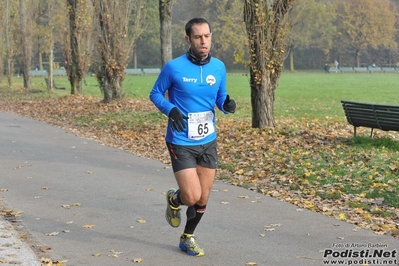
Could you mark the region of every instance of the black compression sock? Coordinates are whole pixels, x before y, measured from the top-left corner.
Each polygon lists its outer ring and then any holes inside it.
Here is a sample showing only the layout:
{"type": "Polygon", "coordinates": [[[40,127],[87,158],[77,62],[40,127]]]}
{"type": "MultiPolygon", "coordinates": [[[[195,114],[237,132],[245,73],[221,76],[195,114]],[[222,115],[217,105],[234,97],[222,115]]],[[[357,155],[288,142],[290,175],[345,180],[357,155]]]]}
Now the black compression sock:
{"type": "Polygon", "coordinates": [[[190,210],[187,211],[187,222],[184,231],[185,234],[193,234],[195,229],[199,223],[206,209],[206,205],[202,206],[195,204],[194,206],[190,206],[189,208],[190,210]],[[193,215],[193,210],[191,209],[190,208],[193,208],[194,210],[195,215],[193,215]]]}

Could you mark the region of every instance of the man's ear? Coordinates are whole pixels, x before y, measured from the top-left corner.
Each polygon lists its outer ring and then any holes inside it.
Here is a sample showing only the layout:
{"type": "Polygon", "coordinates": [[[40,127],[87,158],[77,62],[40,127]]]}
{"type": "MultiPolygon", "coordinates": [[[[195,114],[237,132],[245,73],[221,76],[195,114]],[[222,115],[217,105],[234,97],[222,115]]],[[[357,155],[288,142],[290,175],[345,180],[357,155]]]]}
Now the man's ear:
{"type": "Polygon", "coordinates": [[[186,42],[189,44],[191,44],[190,37],[189,36],[185,36],[186,42]]]}

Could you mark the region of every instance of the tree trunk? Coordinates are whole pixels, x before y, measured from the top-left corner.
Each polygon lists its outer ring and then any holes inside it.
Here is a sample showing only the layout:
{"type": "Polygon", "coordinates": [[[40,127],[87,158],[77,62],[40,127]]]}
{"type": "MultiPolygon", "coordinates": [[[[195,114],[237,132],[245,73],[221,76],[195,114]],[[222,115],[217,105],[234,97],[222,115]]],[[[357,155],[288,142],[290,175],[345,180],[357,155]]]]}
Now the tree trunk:
{"type": "Polygon", "coordinates": [[[135,46],[137,40],[145,28],[144,19],[148,11],[146,10],[145,0],[127,0],[123,1],[105,0],[99,0],[94,2],[95,13],[98,18],[99,28],[100,36],[99,34],[98,54],[100,55],[97,62],[98,66],[96,74],[96,77],[104,94],[103,102],[108,102],[112,100],[120,100],[122,97],[122,82],[125,74],[125,70],[135,46]]]}
{"type": "Polygon", "coordinates": [[[159,7],[160,25],[160,29],[161,51],[161,57],[162,67],[170,60],[172,59],[172,10],[173,0],[159,0],[159,7]]]}
{"type": "Polygon", "coordinates": [[[252,127],[257,128],[262,128],[268,126],[276,126],[274,115],[274,108],[275,92],[283,67],[284,56],[286,48],[285,39],[286,15],[291,6],[291,3],[295,0],[246,0],[244,3],[244,19],[246,27],[249,45],[250,61],[250,81],[251,93],[252,115],[252,127]]]}
{"type": "Polygon", "coordinates": [[[7,76],[8,86],[11,87],[12,87],[13,81],[12,77],[14,70],[14,63],[12,59],[8,58],[7,61],[7,76]]]}
{"type": "Polygon", "coordinates": [[[4,62],[2,57],[0,57],[0,85],[2,84],[3,76],[4,66],[4,62]]]}
{"type": "Polygon", "coordinates": [[[6,22],[5,34],[6,36],[6,44],[7,64],[7,78],[8,86],[12,88],[12,78],[14,70],[14,63],[13,59],[14,51],[12,43],[11,45],[10,30],[10,14],[9,10],[10,10],[9,0],[7,0],[6,3],[6,12],[5,16],[6,22]]]}
{"type": "MultiPolygon", "coordinates": [[[[251,81],[251,94],[252,116],[252,128],[261,128],[269,126],[276,126],[274,115],[274,89],[272,89],[273,85],[272,86],[270,78],[270,73],[264,73],[264,78],[260,84],[251,81]]],[[[250,77],[255,76],[253,72],[250,77]]],[[[252,70],[249,71],[252,72],[252,70]]]]}
{"type": "Polygon", "coordinates": [[[31,63],[31,43],[29,39],[30,33],[27,28],[27,16],[25,6],[25,2],[24,0],[20,0],[20,15],[21,31],[21,35],[22,57],[22,63],[21,61],[24,84],[24,88],[29,89],[30,89],[30,81],[29,70],[31,63]]]}
{"type": "Polygon", "coordinates": [[[356,60],[356,66],[359,67],[360,67],[360,51],[358,50],[357,49],[355,54],[356,60]]]}
{"type": "Polygon", "coordinates": [[[295,70],[294,67],[294,56],[293,49],[291,49],[290,52],[290,71],[294,71],[295,70]]]}
{"type": "Polygon", "coordinates": [[[71,86],[71,94],[82,94],[81,84],[82,76],[80,72],[80,47],[78,39],[77,11],[77,0],[67,0],[67,4],[69,12],[69,25],[70,41],[71,57],[70,62],[68,62],[69,71],[67,72],[68,76],[71,86]]]}

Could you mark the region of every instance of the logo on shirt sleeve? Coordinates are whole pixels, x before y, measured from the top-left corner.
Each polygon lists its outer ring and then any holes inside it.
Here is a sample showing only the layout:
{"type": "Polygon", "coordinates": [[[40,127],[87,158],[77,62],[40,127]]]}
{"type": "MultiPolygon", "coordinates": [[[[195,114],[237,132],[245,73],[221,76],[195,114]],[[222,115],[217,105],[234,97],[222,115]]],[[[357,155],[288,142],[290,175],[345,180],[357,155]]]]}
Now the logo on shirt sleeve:
{"type": "Polygon", "coordinates": [[[212,75],[208,75],[206,78],[206,83],[211,86],[214,86],[216,83],[216,78],[212,75]]]}

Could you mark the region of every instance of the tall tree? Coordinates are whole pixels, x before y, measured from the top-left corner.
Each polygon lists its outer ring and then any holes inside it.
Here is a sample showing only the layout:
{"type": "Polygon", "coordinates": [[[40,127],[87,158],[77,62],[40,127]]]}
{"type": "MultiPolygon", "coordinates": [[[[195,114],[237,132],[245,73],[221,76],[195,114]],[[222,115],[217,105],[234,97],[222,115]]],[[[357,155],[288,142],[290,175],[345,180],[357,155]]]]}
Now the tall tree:
{"type": "Polygon", "coordinates": [[[29,12],[26,8],[25,4],[25,0],[20,0],[20,10],[19,8],[20,13],[21,39],[22,59],[21,66],[22,64],[22,71],[24,83],[24,88],[29,89],[30,87],[30,81],[29,70],[31,65],[32,49],[31,35],[31,31],[28,27],[27,23],[30,19],[29,12]]]}
{"type": "Polygon", "coordinates": [[[336,15],[333,6],[330,2],[323,0],[302,0],[294,3],[288,18],[292,29],[287,35],[288,41],[290,48],[290,70],[294,71],[294,49],[303,49],[314,48],[322,50],[327,60],[329,57],[333,42],[333,37],[336,32],[336,28],[334,26],[336,15]]]}
{"type": "MultiPolygon", "coordinates": [[[[3,79],[4,65],[4,57],[6,49],[5,48],[5,37],[4,39],[5,33],[5,27],[3,26],[4,27],[0,27],[0,84],[1,84],[3,79]]],[[[5,17],[6,17],[7,8],[2,8],[1,12],[0,13],[0,21],[1,25],[6,25],[6,21],[5,17]]],[[[2,2],[1,0],[0,5],[1,3],[3,7],[6,7],[3,0],[2,2]]]]}
{"type": "Polygon", "coordinates": [[[104,95],[103,102],[109,102],[112,100],[118,100],[122,98],[122,83],[126,67],[130,60],[132,52],[138,38],[145,29],[145,19],[146,11],[145,0],[128,0],[124,1],[104,0],[99,0],[94,2],[95,10],[99,20],[100,33],[98,46],[100,59],[96,72],[96,76],[104,95]]]}
{"type": "Polygon", "coordinates": [[[89,65],[90,66],[92,55],[92,45],[94,36],[92,36],[93,28],[93,23],[92,16],[94,11],[90,9],[89,0],[67,0],[67,6],[69,22],[69,29],[66,35],[68,37],[65,41],[66,45],[64,49],[65,51],[67,73],[71,86],[71,94],[82,94],[82,80],[89,65]]]}
{"type": "Polygon", "coordinates": [[[396,20],[395,15],[389,1],[383,0],[353,0],[349,1],[345,0],[336,0],[337,8],[337,25],[336,46],[341,47],[341,53],[343,46],[349,53],[350,51],[355,55],[356,61],[356,65],[360,66],[360,54],[369,47],[376,48],[380,46],[387,48],[392,48],[398,46],[395,42],[395,32],[396,34],[395,24],[396,20]]]}
{"type": "Polygon", "coordinates": [[[160,30],[161,52],[161,61],[163,67],[166,63],[166,62],[172,59],[172,7],[175,0],[159,0],[159,6],[160,26],[160,30]]]}
{"type": "Polygon", "coordinates": [[[5,39],[5,48],[6,60],[7,62],[6,67],[8,86],[11,87],[13,83],[14,65],[14,57],[16,53],[15,46],[17,42],[16,40],[18,35],[17,35],[19,24],[17,20],[18,16],[18,10],[17,6],[18,2],[10,0],[5,0],[5,39]]]}
{"type": "Polygon", "coordinates": [[[251,94],[252,116],[252,127],[257,128],[262,128],[268,126],[275,126],[274,107],[275,93],[282,70],[286,45],[285,38],[287,23],[287,14],[295,0],[246,0],[244,3],[244,16],[249,44],[250,64],[250,80],[251,94]]]}

